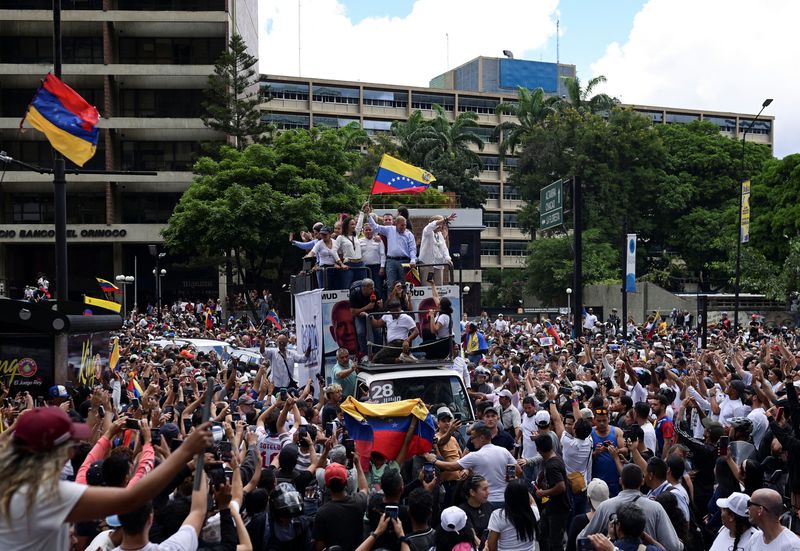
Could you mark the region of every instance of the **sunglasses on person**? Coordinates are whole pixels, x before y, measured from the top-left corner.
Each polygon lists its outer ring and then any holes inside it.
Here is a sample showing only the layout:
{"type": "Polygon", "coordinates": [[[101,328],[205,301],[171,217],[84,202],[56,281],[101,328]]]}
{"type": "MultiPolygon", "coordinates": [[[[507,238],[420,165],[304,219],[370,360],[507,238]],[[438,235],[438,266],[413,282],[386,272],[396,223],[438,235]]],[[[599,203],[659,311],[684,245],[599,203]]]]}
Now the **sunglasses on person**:
{"type": "Polygon", "coordinates": [[[751,500],[747,500],[747,507],[750,508],[751,506],[755,506],[760,507],[766,511],[771,513],[771,512],[768,507],[762,504],[757,503],[751,500]]]}

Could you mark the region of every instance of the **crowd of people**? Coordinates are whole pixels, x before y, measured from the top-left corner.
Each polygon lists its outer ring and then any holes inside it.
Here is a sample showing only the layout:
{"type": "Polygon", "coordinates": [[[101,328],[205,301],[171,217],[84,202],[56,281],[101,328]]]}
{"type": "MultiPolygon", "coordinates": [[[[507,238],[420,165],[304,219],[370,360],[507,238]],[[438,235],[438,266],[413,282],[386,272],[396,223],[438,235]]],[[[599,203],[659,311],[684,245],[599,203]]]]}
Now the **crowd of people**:
{"type": "MultiPolygon", "coordinates": [[[[698,330],[686,316],[653,314],[643,325],[629,324],[625,342],[615,310],[602,322],[588,309],[575,336],[567,317],[551,320],[463,315],[461,347],[440,356],[443,369],[451,369],[465,380],[475,419],[455,415],[446,404],[426,404],[438,430],[428,453],[408,454],[416,422],[411,424],[398,455],[361,457],[344,426],[341,402],[356,394],[355,378],[360,366],[341,348],[331,372],[297,385],[294,368],[309,356],[296,348],[292,332],[253,320],[221,317],[212,301],[179,301],[156,314],[132,312],[119,333],[120,359],[115,369],[99,368],[89,383],[53,386],[40,406],[30,394],[3,389],[0,445],[0,549],[107,550],[280,549],[403,550],[562,550],[800,549],[795,516],[800,498],[800,406],[798,400],[800,344],[796,330],[765,326],[756,318],[738,331],[726,316],[710,327],[707,348],[699,349],[698,330]],[[261,361],[255,365],[183,344],[163,347],[165,337],[203,337],[261,351],[261,361]],[[205,398],[210,393],[209,419],[204,418],[205,398]]],[[[451,336],[453,322],[430,316],[431,333],[451,336]]],[[[384,318],[399,319],[405,307],[392,305],[384,318]]],[[[406,340],[419,326],[407,326],[406,340]]]]}

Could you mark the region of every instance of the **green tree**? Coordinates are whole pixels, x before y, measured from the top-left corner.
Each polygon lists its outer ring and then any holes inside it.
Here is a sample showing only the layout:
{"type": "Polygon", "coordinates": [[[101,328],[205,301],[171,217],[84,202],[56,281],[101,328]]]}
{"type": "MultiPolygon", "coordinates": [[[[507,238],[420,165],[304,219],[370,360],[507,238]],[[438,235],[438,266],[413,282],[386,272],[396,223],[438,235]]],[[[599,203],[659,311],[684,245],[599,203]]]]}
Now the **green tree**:
{"type": "Polygon", "coordinates": [[[514,154],[516,148],[521,145],[526,137],[537,127],[543,125],[548,116],[553,110],[559,99],[555,97],[546,97],[544,90],[540,87],[532,90],[527,88],[519,87],[516,102],[502,102],[496,108],[496,114],[513,116],[517,120],[507,120],[500,123],[495,127],[494,134],[496,138],[502,136],[499,146],[500,157],[504,158],[507,153],[514,154]]]}
{"type": "MultiPolygon", "coordinates": [[[[753,165],[746,169],[747,174],[753,174],[750,203],[751,209],[751,239],[747,247],[757,247],[770,260],[780,263],[789,253],[790,240],[800,235],[800,154],[793,154],[780,159],[766,159],[759,173],[752,173],[753,165]]],[[[757,162],[767,154],[766,147],[749,144],[746,159],[757,162]]]]}
{"type": "MultiPolygon", "coordinates": [[[[574,257],[571,238],[563,235],[556,237],[531,241],[528,250],[528,256],[524,272],[524,280],[526,284],[526,290],[538,298],[547,306],[563,305],[565,289],[572,286],[574,263],[574,257]]],[[[585,285],[617,282],[621,282],[619,268],[619,251],[604,240],[597,229],[591,229],[583,232],[583,279],[585,285]]]]}
{"type": "Polygon", "coordinates": [[[229,252],[246,286],[263,283],[269,266],[275,264],[285,269],[299,256],[290,246],[286,237],[289,232],[305,228],[333,213],[351,212],[364,201],[367,193],[347,176],[360,159],[360,153],[344,148],[350,135],[341,129],[314,129],[280,133],[271,145],[252,144],[241,150],[229,147],[222,148],[218,159],[203,157],[194,165],[195,178],[181,198],[163,233],[167,247],[172,251],[200,258],[219,258],[229,252]]]}
{"type": "Polygon", "coordinates": [[[257,107],[262,101],[259,80],[256,66],[258,59],[247,52],[247,46],[241,36],[234,34],[230,39],[227,49],[220,55],[215,64],[214,73],[208,77],[208,87],[204,92],[206,99],[203,103],[205,114],[201,117],[205,125],[232,137],[236,148],[241,150],[249,143],[257,140],[270,129],[262,120],[262,113],[257,107]]]}
{"type": "Polygon", "coordinates": [[[503,269],[497,268],[487,268],[485,273],[486,281],[490,284],[482,289],[482,307],[503,308],[517,307],[523,299],[526,287],[525,283],[526,275],[525,270],[518,268],[514,269],[510,268],[503,269]]]}
{"type": "Polygon", "coordinates": [[[614,107],[618,105],[619,101],[604,93],[593,95],[594,90],[598,85],[606,82],[606,77],[601,75],[589,80],[585,87],[583,87],[578,77],[563,77],[567,94],[566,100],[560,103],[561,107],[565,108],[570,107],[579,111],[584,111],[595,114],[609,111],[614,107]]]}

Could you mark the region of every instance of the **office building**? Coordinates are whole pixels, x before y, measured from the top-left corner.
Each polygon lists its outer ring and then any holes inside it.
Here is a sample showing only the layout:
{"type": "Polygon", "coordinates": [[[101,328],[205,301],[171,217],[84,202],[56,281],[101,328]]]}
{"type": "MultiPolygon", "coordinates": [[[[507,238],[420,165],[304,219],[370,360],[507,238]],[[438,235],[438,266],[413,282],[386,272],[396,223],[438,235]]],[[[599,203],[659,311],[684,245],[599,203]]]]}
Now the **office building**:
{"type": "MultiPolygon", "coordinates": [[[[62,0],[63,80],[99,109],[101,130],[96,156],[83,168],[100,170],[155,171],[157,176],[111,175],[67,175],[67,191],[70,298],[77,301],[83,293],[99,295],[95,276],[111,280],[117,275],[136,275],[140,303],[154,300],[154,263],[147,245],[162,243],[160,232],[192,177],[191,167],[204,141],[223,141],[225,137],[205,127],[201,120],[203,92],[216,60],[235,31],[244,37],[252,54],[257,55],[257,0],[62,0]]],[[[42,167],[52,167],[51,149],[43,134],[33,129],[18,130],[19,122],[41,79],[52,69],[52,0],[20,0],[0,3],[0,149],[16,159],[42,167]]],[[[52,178],[9,165],[0,185],[0,294],[18,298],[27,284],[35,283],[38,271],[47,273],[54,285],[53,207],[52,178]]],[[[220,288],[217,270],[191,270],[171,261],[161,287],[171,295],[216,296],[220,288]]]]}

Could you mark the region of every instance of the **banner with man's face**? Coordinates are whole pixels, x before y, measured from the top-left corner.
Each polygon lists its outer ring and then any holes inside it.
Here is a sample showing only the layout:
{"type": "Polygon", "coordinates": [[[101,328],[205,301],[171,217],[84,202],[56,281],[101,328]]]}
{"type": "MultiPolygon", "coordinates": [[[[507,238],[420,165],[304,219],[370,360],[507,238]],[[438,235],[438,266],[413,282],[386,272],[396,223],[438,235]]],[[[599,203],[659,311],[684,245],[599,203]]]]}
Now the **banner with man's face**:
{"type": "Polygon", "coordinates": [[[321,313],[321,289],[300,293],[294,295],[295,305],[295,322],[297,350],[304,352],[310,348],[311,352],[308,359],[302,368],[304,372],[298,374],[304,384],[308,377],[314,380],[315,388],[317,384],[315,377],[321,371],[322,363],[323,323],[321,313]]]}

